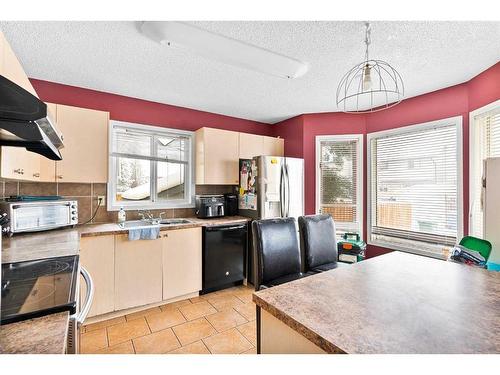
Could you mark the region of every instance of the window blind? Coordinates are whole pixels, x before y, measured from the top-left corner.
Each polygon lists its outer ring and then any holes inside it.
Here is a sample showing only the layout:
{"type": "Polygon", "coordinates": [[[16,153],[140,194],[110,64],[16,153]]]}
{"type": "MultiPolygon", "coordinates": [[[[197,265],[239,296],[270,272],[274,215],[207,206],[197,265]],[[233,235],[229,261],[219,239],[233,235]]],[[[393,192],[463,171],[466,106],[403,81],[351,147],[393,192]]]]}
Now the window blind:
{"type": "Polygon", "coordinates": [[[360,232],[360,220],[358,202],[358,173],[362,173],[358,169],[358,145],[359,141],[356,139],[339,139],[337,140],[333,137],[327,140],[321,140],[319,143],[319,171],[320,175],[319,182],[319,211],[323,214],[330,214],[335,220],[337,232],[341,233],[349,231],[360,232]]]}
{"type": "Polygon", "coordinates": [[[140,131],[117,125],[113,127],[112,156],[146,160],[157,161],[181,164],[187,164],[189,148],[189,138],[178,134],[162,133],[144,131],[140,131]]]}
{"type": "Polygon", "coordinates": [[[473,142],[470,152],[472,163],[472,169],[470,172],[471,185],[470,220],[470,234],[479,238],[483,238],[483,222],[482,189],[483,163],[486,158],[495,157],[500,157],[500,107],[493,110],[475,117],[472,124],[473,142]]]}
{"type": "Polygon", "coordinates": [[[406,131],[399,129],[394,132],[371,138],[371,164],[370,168],[371,178],[371,240],[398,245],[407,248],[442,253],[443,246],[452,246],[456,243],[458,221],[457,198],[458,194],[457,183],[457,124],[452,124],[418,129],[413,128],[406,131]]]}

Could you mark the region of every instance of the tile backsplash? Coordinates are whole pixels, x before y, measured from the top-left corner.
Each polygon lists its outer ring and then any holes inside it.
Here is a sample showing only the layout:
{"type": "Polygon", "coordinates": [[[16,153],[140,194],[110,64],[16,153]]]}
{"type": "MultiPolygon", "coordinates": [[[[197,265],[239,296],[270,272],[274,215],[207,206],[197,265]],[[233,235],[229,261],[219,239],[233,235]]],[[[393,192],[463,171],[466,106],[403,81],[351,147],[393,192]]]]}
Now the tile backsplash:
{"type": "MultiPolygon", "coordinates": [[[[97,207],[98,203],[97,197],[102,195],[107,196],[107,184],[99,183],[53,183],[31,182],[0,181],[0,191],[2,199],[14,195],[33,195],[37,196],[48,195],[59,195],[65,198],[78,201],[79,213],[79,224],[87,223],[91,218],[97,207]]],[[[196,194],[222,194],[236,191],[236,187],[228,185],[196,185],[196,194]]],[[[161,212],[165,212],[164,217],[169,218],[191,217],[196,215],[194,208],[177,208],[171,209],[150,210],[156,217],[161,212]]],[[[105,205],[98,209],[94,218],[90,223],[105,223],[117,221],[117,211],[107,211],[105,205]]],[[[127,211],[127,220],[133,220],[139,218],[137,211],[127,211]]]]}

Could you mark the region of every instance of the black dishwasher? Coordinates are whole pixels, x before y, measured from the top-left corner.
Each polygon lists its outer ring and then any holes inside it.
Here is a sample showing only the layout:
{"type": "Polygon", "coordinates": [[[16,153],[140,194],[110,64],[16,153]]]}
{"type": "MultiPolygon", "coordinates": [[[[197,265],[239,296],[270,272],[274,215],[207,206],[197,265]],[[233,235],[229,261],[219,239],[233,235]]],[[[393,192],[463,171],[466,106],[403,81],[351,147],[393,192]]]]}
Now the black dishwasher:
{"type": "Polygon", "coordinates": [[[241,284],[244,278],[244,272],[245,260],[247,249],[247,224],[238,224],[203,227],[203,281],[201,294],[203,294],[222,289],[231,286],[241,284]]]}

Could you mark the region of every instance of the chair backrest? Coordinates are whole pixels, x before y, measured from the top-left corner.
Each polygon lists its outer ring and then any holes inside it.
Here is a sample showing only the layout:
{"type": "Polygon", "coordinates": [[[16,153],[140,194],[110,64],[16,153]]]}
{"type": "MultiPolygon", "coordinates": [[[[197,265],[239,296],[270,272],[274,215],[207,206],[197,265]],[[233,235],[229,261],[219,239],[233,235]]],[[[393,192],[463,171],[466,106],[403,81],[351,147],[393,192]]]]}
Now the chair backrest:
{"type": "Polygon", "coordinates": [[[301,268],[301,262],[300,251],[294,218],[281,218],[275,219],[256,220],[252,222],[253,243],[256,275],[255,280],[255,287],[258,291],[261,285],[265,285],[269,281],[291,274],[300,272],[301,268]]]}
{"type": "Polygon", "coordinates": [[[309,215],[307,216],[302,216],[298,218],[302,246],[304,253],[306,271],[324,264],[333,263],[337,263],[338,255],[335,225],[333,218],[329,215],[309,215]]]}

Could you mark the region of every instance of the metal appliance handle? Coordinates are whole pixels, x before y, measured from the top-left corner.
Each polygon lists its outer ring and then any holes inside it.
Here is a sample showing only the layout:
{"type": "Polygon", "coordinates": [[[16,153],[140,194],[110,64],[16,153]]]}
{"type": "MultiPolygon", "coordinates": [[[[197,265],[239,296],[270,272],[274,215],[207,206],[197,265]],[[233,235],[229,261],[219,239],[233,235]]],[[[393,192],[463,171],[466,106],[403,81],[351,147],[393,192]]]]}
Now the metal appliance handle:
{"type": "Polygon", "coordinates": [[[77,324],[83,324],[90,310],[92,303],[94,295],[94,284],[92,278],[88,272],[84,267],[80,267],[80,273],[84,279],[87,287],[86,294],[85,302],[81,310],[77,316],[76,319],[77,324]]]}
{"type": "Polygon", "coordinates": [[[289,217],[290,213],[290,180],[288,171],[288,167],[285,163],[286,181],[287,185],[286,202],[286,217],[289,217]]]}
{"type": "Polygon", "coordinates": [[[38,204],[43,207],[50,206],[65,206],[70,207],[72,203],[67,201],[63,202],[44,201],[28,202],[30,201],[26,202],[23,202],[23,204],[13,204],[12,206],[12,210],[17,209],[38,204]]]}
{"type": "Polygon", "coordinates": [[[207,230],[210,231],[224,231],[240,229],[243,229],[247,226],[245,225],[239,225],[239,226],[221,227],[207,227],[207,230]]]}
{"type": "Polygon", "coordinates": [[[280,171],[280,217],[284,217],[284,182],[284,168],[282,164],[280,171]]]}

